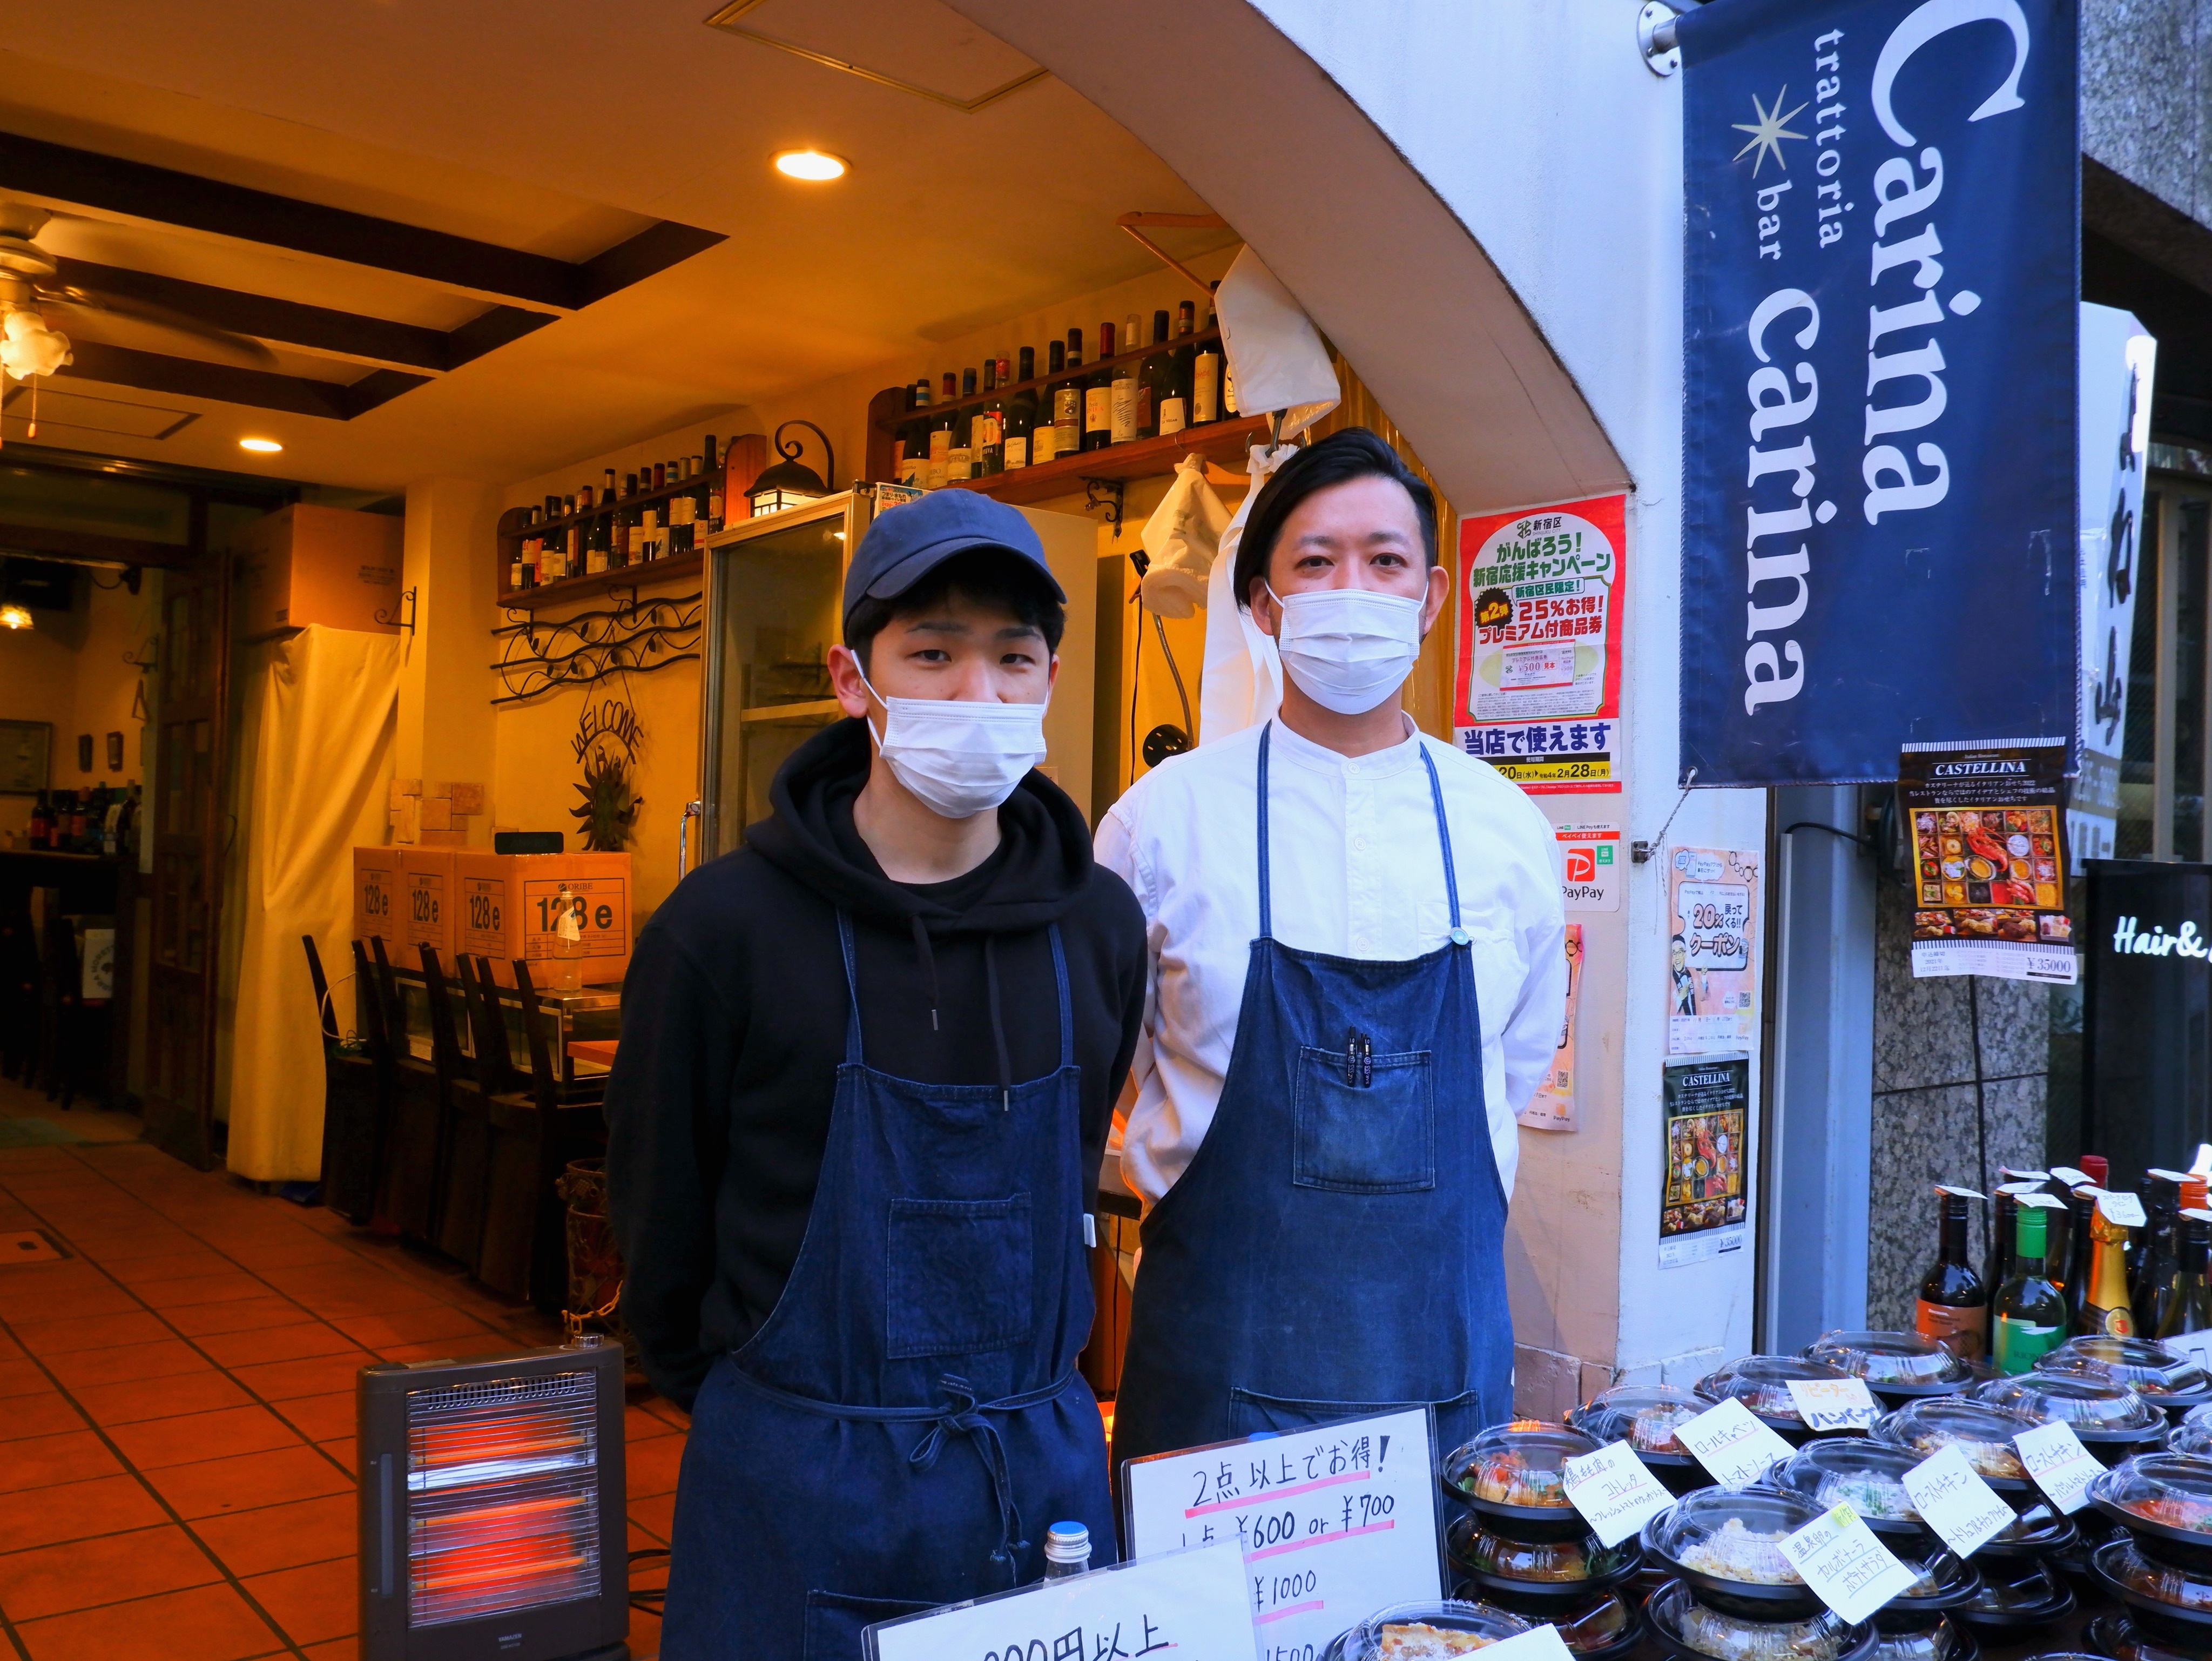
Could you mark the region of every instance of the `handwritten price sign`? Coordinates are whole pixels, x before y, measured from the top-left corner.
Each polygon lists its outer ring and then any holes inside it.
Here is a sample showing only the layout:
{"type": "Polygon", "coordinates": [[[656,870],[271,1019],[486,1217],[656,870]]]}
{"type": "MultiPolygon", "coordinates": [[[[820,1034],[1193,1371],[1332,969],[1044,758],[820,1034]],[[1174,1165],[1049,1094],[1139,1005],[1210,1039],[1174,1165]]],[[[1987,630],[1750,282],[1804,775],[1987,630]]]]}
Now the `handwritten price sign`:
{"type": "Polygon", "coordinates": [[[1951,1445],[1903,1474],[1902,1482],[1923,1522],[1936,1531],[1956,1555],[1963,1560],[2016,1520],[2014,1512],[1975,1471],[1959,1448],[1951,1445]]]}
{"type": "Polygon", "coordinates": [[[1589,1455],[1567,1459],[1563,1467],[1563,1482],[1571,1502],[1589,1524],[1603,1546],[1612,1547],[1637,1531],[1650,1517],[1674,1504],[1674,1496],[1658,1483],[1626,1442],[1618,1440],[1589,1455]]]}
{"type": "Polygon", "coordinates": [[[1809,1428],[1815,1432],[1864,1431],[1870,1429],[1880,1410],[1863,1381],[1856,1378],[1837,1379],[1787,1380],[1793,1403],[1809,1428]]]}
{"type": "Polygon", "coordinates": [[[1437,1597],[1442,1594],[1429,1414],[1417,1409],[1268,1438],[1129,1462],[1125,1472],[1131,1557],[1227,1541],[1242,1550],[1250,1620],[1259,1634],[1258,1661],[1309,1661],[1340,1632],[1376,1609],[1395,1603],[1437,1597]]]}
{"type": "Polygon", "coordinates": [[[1735,1489],[1756,1482],[1772,1463],[1791,1456],[1790,1445],[1753,1415],[1739,1400],[1730,1398],[1677,1427],[1676,1435],[1720,1485],[1735,1489]]]}
{"type": "Polygon", "coordinates": [[[1840,1503],[1817,1519],[1778,1542],[1808,1585],[1844,1621],[1858,1622],[1911,1587],[1917,1573],[1892,1555],[1849,1506],[1840,1503]]]}
{"type": "Polygon", "coordinates": [[[2089,1454],[2069,1424],[2056,1421],[2021,1433],[2013,1439],[2023,1465],[2056,1508],[2070,1516],[2086,1501],[2087,1487],[2105,1468],[2089,1454]]]}

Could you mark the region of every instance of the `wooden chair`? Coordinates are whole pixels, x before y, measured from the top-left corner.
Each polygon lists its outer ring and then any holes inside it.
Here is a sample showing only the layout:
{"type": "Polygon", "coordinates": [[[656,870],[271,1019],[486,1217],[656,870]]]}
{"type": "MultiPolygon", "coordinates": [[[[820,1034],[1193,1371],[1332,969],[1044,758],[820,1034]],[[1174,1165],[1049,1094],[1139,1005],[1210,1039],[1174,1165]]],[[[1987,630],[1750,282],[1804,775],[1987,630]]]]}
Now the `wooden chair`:
{"type": "Polygon", "coordinates": [[[380,1007],[391,1069],[390,1108],[380,1210],[404,1238],[434,1244],[439,1173],[443,1165],[441,1092],[435,1065],[414,1056],[407,1039],[404,1010],[381,937],[368,940],[375,966],[374,998],[380,1007]]]}
{"type": "Polygon", "coordinates": [[[607,1137],[602,1102],[564,1100],[559,1062],[548,1036],[547,1023],[526,959],[515,959],[514,967],[530,1059],[531,1093],[540,1117],[535,1204],[529,1257],[529,1297],[535,1306],[550,1314],[565,1306],[567,1290],[567,1237],[565,1211],[554,1186],[572,1159],[605,1154],[607,1137]]]}
{"type": "Polygon", "coordinates": [[[514,1066],[505,1018],[505,1008],[489,958],[462,956],[459,963],[471,1017],[480,1083],[485,1092],[489,1141],[482,1245],[476,1275],[488,1287],[520,1299],[531,1297],[532,1255],[544,1200],[547,1117],[541,1108],[533,1075],[514,1066]]]}
{"type": "Polygon", "coordinates": [[[375,1196],[384,1080],[383,1070],[364,1047],[348,1051],[313,935],[303,934],[302,940],[317,1006],[325,1062],[325,1094],[320,1180],[324,1204],[358,1225],[369,1222],[375,1196]]]}
{"type": "Polygon", "coordinates": [[[474,1061],[462,1052],[454,1022],[452,994],[435,949],[426,944],[418,946],[428,1004],[434,1059],[440,1101],[441,1149],[435,1176],[436,1208],[433,1244],[475,1273],[480,1254],[489,1153],[489,1129],[485,1095],[476,1076],[474,1061]]]}

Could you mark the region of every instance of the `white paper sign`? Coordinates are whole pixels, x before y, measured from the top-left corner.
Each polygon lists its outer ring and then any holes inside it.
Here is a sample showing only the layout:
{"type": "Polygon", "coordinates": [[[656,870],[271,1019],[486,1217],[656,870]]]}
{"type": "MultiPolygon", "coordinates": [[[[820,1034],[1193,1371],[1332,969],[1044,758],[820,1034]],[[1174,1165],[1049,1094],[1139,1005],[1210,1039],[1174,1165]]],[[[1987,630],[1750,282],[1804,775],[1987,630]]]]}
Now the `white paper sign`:
{"type": "Polygon", "coordinates": [[[1881,1411],[1863,1380],[1855,1378],[1838,1379],[1787,1380],[1794,1405],[1809,1428],[1816,1432],[1869,1430],[1881,1411]]]}
{"type": "Polygon", "coordinates": [[[1241,1556],[1226,1542],[1212,1548],[1169,1553],[866,1628],[866,1648],[871,1661],[1014,1661],[1014,1658],[1157,1654],[1161,1661],[1237,1661],[1252,1653],[1253,1635],[1241,1556]]]}
{"type": "Polygon", "coordinates": [[[2087,1488],[2105,1468],[2085,1449],[2069,1424],[2057,1421],[2021,1433],[2013,1439],[2022,1463],[2057,1509],[2070,1515],[2085,1503],[2087,1488]]]}
{"type": "Polygon", "coordinates": [[[2073,1167],[2057,1166],[2052,1168],[2051,1174],[2052,1177],[2062,1182],[2070,1191],[2083,1186],[2094,1185],[2087,1173],[2073,1167]]]}
{"type": "Polygon", "coordinates": [[[2146,1226],[2147,1217],[2138,1196],[2133,1194],[2100,1190],[2097,1202],[2098,1208],[2110,1223],[2132,1228],[2146,1226]]]}
{"type": "Polygon", "coordinates": [[[1894,1556],[1847,1504],[1838,1504],[1813,1522],[1778,1542],[1808,1586],[1845,1621],[1858,1622],[1914,1585],[1918,1574],[1894,1556]]]}
{"type": "Polygon", "coordinates": [[[1948,1445],[1904,1474],[1902,1482],[1923,1520],[1960,1559],[1966,1558],[2016,1520],[2015,1513],[1977,1473],[1957,1445],[1948,1445]]]}
{"type": "Polygon", "coordinates": [[[1443,1595],[1437,1540],[1435,1464],[1427,1410],[1416,1409],[1269,1438],[1131,1462],[1126,1468],[1131,1557],[1218,1542],[1234,1542],[1244,1554],[1244,1590],[1262,1661],[1318,1654],[1335,1635],[1381,1607],[1443,1595]]]}
{"type": "Polygon", "coordinates": [[[1735,1399],[1731,1398],[1676,1427],[1675,1435],[1720,1485],[1733,1488],[1744,1487],[1758,1480],[1773,1463],[1791,1456],[1792,1447],[1735,1399]]]}
{"type": "Polygon", "coordinates": [[[1938,1193],[1969,1199],[1985,1201],[1987,1196],[1976,1190],[1955,1185],[1937,1184],[1935,1190],[1938,1193]]]}
{"type": "Polygon", "coordinates": [[[1612,1547],[1637,1531],[1647,1518],[1673,1504],[1675,1497],[1662,1487],[1626,1441],[1615,1441],[1589,1455],[1566,1459],[1563,1468],[1564,1487],[1571,1503],[1589,1523],[1605,1547],[1612,1547]]]}
{"type": "Polygon", "coordinates": [[[1571,1653],[1554,1625],[1545,1624],[1485,1646],[1486,1661],[1569,1661],[1571,1653]]]}

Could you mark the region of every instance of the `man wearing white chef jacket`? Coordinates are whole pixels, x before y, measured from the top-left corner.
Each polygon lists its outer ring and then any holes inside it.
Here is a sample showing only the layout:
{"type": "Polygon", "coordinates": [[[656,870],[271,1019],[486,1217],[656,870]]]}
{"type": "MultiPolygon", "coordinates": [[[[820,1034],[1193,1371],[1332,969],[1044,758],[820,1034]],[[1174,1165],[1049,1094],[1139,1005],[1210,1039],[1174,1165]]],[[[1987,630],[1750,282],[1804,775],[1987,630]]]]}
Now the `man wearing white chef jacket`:
{"type": "Polygon", "coordinates": [[[1280,648],[1287,683],[1275,718],[1170,760],[1136,783],[1100,824],[1097,855],[1135,892],[1147,925],[1150,979],[1121,1169],[1146,1208],[1114,1437],[1115,1461],[1371,1412],[1433,1404],[1441,1448],[1510,1416],[1512,1338],[1501,1257],[1505,1213],[1517,1155],[1516,1118],[1553,1060],[1567,989],[1562,903],[1541,811],[1486,764],[1419,732],[1402,708],[1402,686],[1448,595],[1431,490],[1374,434],[1354,428],[1315,443],[1279,468],[1255,500],[1236,558],[1235,593],[1280,648]]]}

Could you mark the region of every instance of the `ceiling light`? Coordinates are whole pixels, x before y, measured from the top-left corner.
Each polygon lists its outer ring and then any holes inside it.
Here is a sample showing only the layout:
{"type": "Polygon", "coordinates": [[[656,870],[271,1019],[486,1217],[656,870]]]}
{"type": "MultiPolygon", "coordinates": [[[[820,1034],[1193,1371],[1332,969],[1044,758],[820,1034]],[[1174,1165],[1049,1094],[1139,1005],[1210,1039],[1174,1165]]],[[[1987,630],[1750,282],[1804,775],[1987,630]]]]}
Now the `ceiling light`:
{"type": "Polygon", "coordinates": [[[248,437],[239,440],[240,447],[252,453],[271,454],[280,453],[284,447],[281,442],[270,439],[257,437],[248,437]]]}
{"type": "Polygon", "coordinates": [[[33,620],[29,611],[20,605],[9,604],[0,606],[0,627],[15,631],[33,628],[33,620]]]}
{"type": "Polygon", "coordinates": [[[841,178],[848,171],[848,164],[837,156],[811,149],[781,152],[774,159],[775,167],[787,177],[816,183],[841,178]]]}

